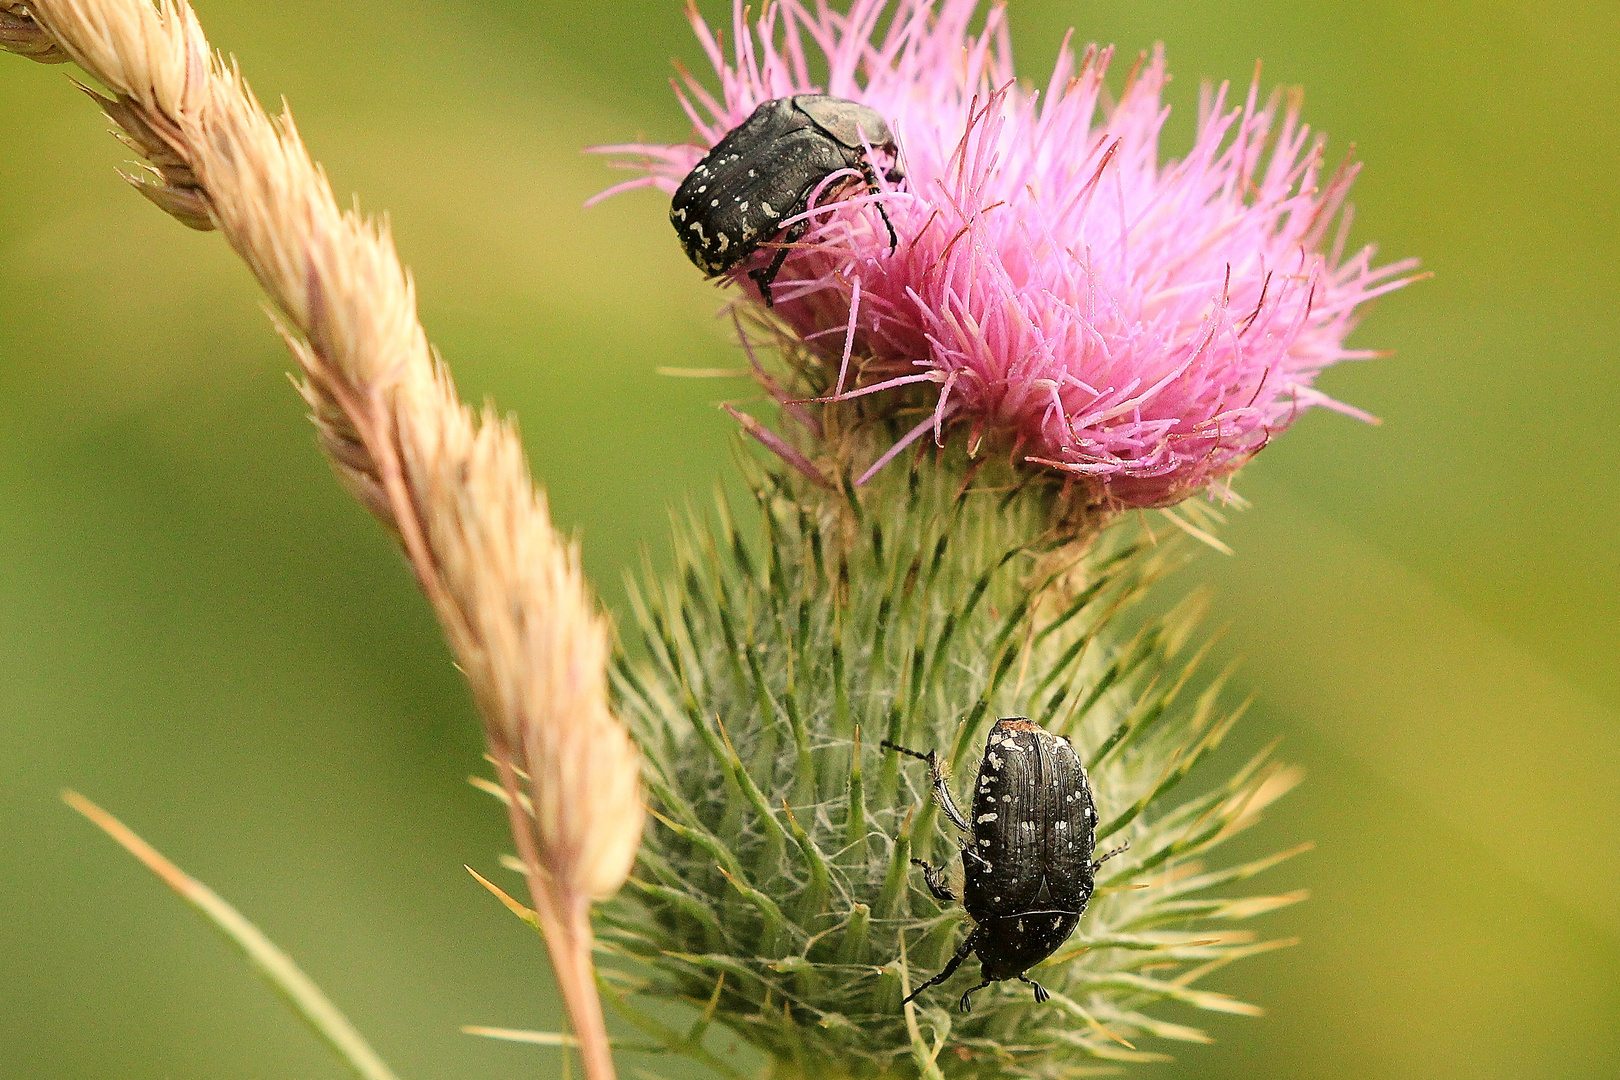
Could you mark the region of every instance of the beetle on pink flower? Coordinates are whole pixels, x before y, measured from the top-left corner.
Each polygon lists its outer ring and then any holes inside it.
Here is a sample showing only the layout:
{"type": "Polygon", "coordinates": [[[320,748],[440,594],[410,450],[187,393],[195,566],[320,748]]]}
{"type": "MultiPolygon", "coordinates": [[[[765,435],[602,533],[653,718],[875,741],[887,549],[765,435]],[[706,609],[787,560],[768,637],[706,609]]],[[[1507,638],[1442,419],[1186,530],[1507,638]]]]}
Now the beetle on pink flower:
{"type": "MultiPolygon", "coordinates": [[[[1063,47],[1044,94],[1016,82],[1003,8],[991,7],[981,33],[970,32],[978,0],[900,0],[880,36],[887,0],[854,0],[847,14],[793,0],[767,3],[753,26],[736,0],[731,61],[693,8],[692,23],[721,80],[717,97],[688,74],[676,91],[695,128],[695,144],[616,146],[647,174],[603,194],[650,185],[671,194],[705,154],[767,100],[822,93],[870,107],[887,122],[898,143],[905,181],[880,179],[850,198],[817,200],[780,228],[803,224],[775,280],[774,315],[827,362],[832,401],[931,383],[930,412],[866,469],[862,484],[915,440],[962,427],[973,453],[987,437],[1007,445],[1017,461],[1066,473],[1111,508],[1169,506],[1228,476],[1310,405],[1366,417],[1313,388],[1317,373],[1335,362],[1374,355],[1343,345],[1361,304],[1411,281],[1412,260],[1374,267],[1371,246],[1346,255],[1353,163],[1324,175],[1324,142],[1300,122],[1298,96],[1260,98],[1257,84],[1236,104],[1225,87],[1204,91],[1193,147],[1183,160],[1160,163],[1158,139],[1168,112],[1161,99],[1168,77],[1161,49],[1140,61],[1111,108],[1103,84],[1112,51],[1063,47]],[[811,79],[810,50],[826,56],[826,82],[811,79]],[[899,236],[892,252],[885,217],[899,236]]],[[[762,303],[755,281],[782,245],[765,244],[726,275],[762,303]]]]}

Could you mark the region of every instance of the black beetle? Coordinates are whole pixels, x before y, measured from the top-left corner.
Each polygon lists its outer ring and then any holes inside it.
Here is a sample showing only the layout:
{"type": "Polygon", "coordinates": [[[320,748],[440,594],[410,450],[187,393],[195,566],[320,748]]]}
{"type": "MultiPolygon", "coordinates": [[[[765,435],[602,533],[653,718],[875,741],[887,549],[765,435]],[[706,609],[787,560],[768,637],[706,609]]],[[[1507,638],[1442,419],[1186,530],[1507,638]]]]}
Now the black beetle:
{"type": "MultiPolygon", "coordinates": [[[[978,954],[983,981],[962,995],[959,1005],[963,1012],[971,1011],[971,994],[997,981],[1017,979],[1033,986],[1037,1002],[1047,1001],[1049,993],[1025,973],[1057,950],[1075,929],[1093,891],[1095,871],[1122,847],[1093,860],[1094,832],[1097,814],[1082,763],[1069,741],[1020,717],[999,719],[988,738],[972,804],[972,823],[965,819],[952,798],[942,765],[935,752],[921,753],[884,740],[883,746],[928,762],[934,796],[949,820],[969,836],[961,848],[964,878],[962,905],[976,923],[942,971],[912,991],[905,1003],[950,977],[971,953],[978,954]]],[[[956,901],[942,869],[915,858],[931,894],[940,901],[956,901]]]]}
{"type": "MultiPolygon", "coordinates": [[[[778,223],[804,212],[815,187],[832,174],[848,168],[861,171],[867,191],[878,192],[877,173],[864,148],[898,154],[894,136],[880,114],[868,106],[826,95],[802,94],[761,103],[746,121],[726,134],[685,178],[673,198],[670,219],[690,260],[711,277],[730,271],[783,229],[778,223]]],[[[772,302],[771,286],[791,246],[806,232],[809,223],[803,220],[789,227],[769,266],[749,271],[768,307],[772,302]]],[[[891,251],[898,244],[894,228],[880,201],[877,206],[888,232],[891,251]]],[[[899,183],[904,176],[896,166],[885,173],[890,183],[899,183]]]]}

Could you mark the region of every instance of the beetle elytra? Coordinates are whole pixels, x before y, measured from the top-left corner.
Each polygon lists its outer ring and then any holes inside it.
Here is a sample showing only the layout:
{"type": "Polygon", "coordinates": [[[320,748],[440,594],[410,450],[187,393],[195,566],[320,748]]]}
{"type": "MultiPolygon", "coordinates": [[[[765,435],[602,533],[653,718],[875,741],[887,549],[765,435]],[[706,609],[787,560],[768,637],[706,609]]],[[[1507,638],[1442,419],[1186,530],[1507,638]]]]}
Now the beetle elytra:
{"type": "MultiPolygon", "coordinates": [[[[684,179],[672,200],[670,219],[689,258],[710,278],[733,269],[785,229],[780,223],[803,213],[819,185],[833,174],[848,170],[858,173],[868,192],[880,193],[877,171],[866,149],[898,156],[894,135],[880,114],[868,106],[825,95],[804,94],[762,102],[743,123],[726,134],[684,179]]],[[[768,307],[772,304],[772,285],[791,246],[807,232],[808,220],[788,225],[769,265],[749,271],[768,307]]],[[[891,251],[898,245],[895,231],[881,200],[876,205],[888,232],[891,251]]],[[[828,193],[833,200],[847,193],[851,184],[841,183],[828,193]]],[[[897,165],[884,174],[890,184],[904,178],[897,165]]]]}

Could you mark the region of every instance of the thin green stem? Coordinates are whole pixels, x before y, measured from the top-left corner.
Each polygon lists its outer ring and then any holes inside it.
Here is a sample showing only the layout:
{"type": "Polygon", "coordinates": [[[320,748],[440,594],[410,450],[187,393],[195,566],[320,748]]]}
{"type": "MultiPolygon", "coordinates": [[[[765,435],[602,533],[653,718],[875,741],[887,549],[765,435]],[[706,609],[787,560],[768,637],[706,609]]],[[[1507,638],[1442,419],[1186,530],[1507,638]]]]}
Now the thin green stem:
{"type": "Polygon", "coordinates": [[[242,949],[258,969],[347,1064],[364,1080],[398,1080],[361,1034],[293,960],[223,898],[176,866],[111,814],[73,790],[63,790],[62,799],[116,841],[207,918],[222,933],[242,949]]]}

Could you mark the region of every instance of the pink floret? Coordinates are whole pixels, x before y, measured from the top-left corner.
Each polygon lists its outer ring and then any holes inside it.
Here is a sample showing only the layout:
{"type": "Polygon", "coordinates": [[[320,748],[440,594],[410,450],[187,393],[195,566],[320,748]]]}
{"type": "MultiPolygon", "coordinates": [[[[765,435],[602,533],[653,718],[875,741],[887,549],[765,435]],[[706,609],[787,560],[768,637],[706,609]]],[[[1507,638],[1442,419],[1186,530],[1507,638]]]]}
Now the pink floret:
{"type": "MultiPolygon", "coordinates": [[[[883,35],[875,32],[888,0],[855,0],[847,14],[790,0],[768,4],[752,28],[737,0],[729,61],[712,31],[692,12],[693,24],[721,80],[717,97],[688,75],[676,91],[696,130],[694,145],[612,147],[647,174],[615,189],[651,185],[671,193],[705,152],[765,99],[818,91],[868,104],[887,118],[899,142],[906,179],[900,186],[811,209],[812,227],[775,282],[775,314],[839,370],[834,395],[881,393],[922,382],[936,385],[933,413],[868,470],[868,476],[911,441],[961,424],[973,446],[988,435],[1010,443],[1020,461],[1068,473],[1115,507],[1169,505],[1230,474],[1310,405],[1365,416],[1312,389],[1318,372],[1337,361],[1370,355],[1343,347],[1360,305],[1411,280],[1412,260],[1374,267],[1372,247],[1344,255],[1350,215],[1343,202],[1358,167],[1348,164],[1324,176],[1322,141],[1300,122],[1297,98],[1205,89],[1192,151],[1180,161],[1160,162],[1167,76],[1161,49],[1140,61],[1112,108],[1102,82],[1112,51],[1063,47],[1046,90],[1036,93],[1015,82],[1003,11],[992,7],[980,34],[969,33],[978,0],[900,0],[883,35]],[[875,200],[881,199],[901,239],[893,254],[875,200]],[[826,83],[810,78],[810,53],[826,57],[826,83]]],[[[770,258],[766,248],[733,275],[751,293],[745,272],[770,258]]]]}

